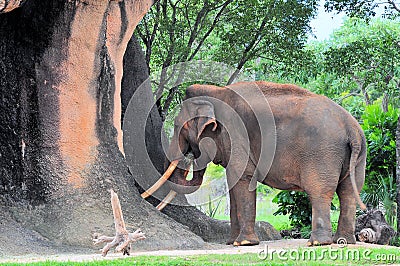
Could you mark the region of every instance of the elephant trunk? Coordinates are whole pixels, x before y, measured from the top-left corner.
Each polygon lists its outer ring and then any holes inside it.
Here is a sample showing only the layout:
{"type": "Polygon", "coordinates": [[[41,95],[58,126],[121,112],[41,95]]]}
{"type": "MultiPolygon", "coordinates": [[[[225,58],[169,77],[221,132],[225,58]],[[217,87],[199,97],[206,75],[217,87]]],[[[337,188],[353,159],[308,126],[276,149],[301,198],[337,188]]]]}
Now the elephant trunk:
{"type": "Polygon", "coordinates": [[[186,178],[188,171],[188,169],[176,169],[170,179],[168,185],[170,186],[171,190],[173,190],[180,194],[190,194],[198,190],[200,187],[203,181],[203,177],[204,175],[205,169],[193,172],[193,177],[191,180],[187,180],[186,178]]]}

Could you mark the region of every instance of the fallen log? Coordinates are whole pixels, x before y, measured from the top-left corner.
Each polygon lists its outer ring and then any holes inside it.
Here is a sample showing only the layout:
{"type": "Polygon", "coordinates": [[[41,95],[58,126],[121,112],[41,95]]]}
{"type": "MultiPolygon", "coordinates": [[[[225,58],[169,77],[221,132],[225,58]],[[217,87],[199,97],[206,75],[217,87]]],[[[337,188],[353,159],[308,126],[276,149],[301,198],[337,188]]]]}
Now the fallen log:
{"type": "Polygon", "coordinates": [[[131,247],[131,243],[136,241],[145,239],[145,234],[139,229],[132,233],[129,233],[126,228],[119,199],[117,194],[111,189],[111,203],[113,211],[116,235],[113,237],[96,234],[93,235],[93,244],[95,245],[103,243],[107,243],[102,250],[102,256],[106,256],[108,252],[111,248],[115,247],[116,252],[121,252],[125,255],[130,255],[131,247]]]}
{"type": "Polygon", "coordinates": [[[387,223],[382,212],[379,210],[371,210],[366,213],[357,217],[356,222],[356,228],[355,232],[357,237],[359,241],[369,243],[373,243],[378,244],[385,245],[389,244],[391,238],[395,236],[396,234],[395,230],[387,223]]]}

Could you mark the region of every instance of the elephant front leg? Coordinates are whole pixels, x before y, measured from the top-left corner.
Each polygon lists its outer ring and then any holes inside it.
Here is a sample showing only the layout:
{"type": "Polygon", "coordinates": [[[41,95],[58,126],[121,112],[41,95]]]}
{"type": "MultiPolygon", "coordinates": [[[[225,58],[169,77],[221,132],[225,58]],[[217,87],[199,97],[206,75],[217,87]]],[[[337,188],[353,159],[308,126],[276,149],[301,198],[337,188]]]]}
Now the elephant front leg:
{"type": "MultiPolygon", "coordinates": [[[[259,240],[254,230],[255,225],[256,211],[256,191],[249,191],[249,186],[251,177],[243,177],[235,184],[231,190],[230,194],[233,195],[233,199],[231,202],[231,211],[236,209],[236,215],[240,230],[238,235],[235,240],[233,244],[236,246],[247,245],[255,245],[259,244],[259,240]]],[[[235,219],[231,217],[231,223],[236,227],[235,223],[235,219]]],[[[232,236],[238,232],[233,231],[232,236]]],[[[238,230],[234,226],[233,229],[238,230]]]]}
{"type": "Polygon", "coordinates": [[[237,209],[235,196],[232,190],[229,191],[230,205],[230,218],[231,230],[230,237],[226,244],[229,245],[235,244],[234,243],[235,241],[238,236],[239,236],[240,232],[240,227],[238,218],[237,213],[237,209]]]}

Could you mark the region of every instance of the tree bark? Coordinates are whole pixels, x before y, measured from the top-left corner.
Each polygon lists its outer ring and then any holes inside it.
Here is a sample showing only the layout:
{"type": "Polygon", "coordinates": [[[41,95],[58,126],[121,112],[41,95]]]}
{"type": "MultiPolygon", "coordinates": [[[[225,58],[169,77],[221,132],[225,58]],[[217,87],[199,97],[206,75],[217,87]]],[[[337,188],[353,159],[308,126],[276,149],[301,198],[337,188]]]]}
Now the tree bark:
{"type": "Polygon", "coordinates": [[[400,117],[399,115],[396,131],[396,156],[397,160],[396,167],[396,177],[397,195],[396,199],[397,205],[397,232],[399,236],[400,234],[400,117]]]}
{"type": "Polygon", "coordinates": [[[0,202],[17,222],[58,243],[91,247],[91,233],[107,227],[111,233],[113,223],[107,194],[111,188],[119,193],[127,222],[143,229],[149,239],[139,242],[137,248],[172,247],[198,247],[203,243],[200,238],[182,228],[182,237],[177,239],[174,228],[182,227],[161,214],[139,197],[133,176],[129,172],[121,150],[121,82],[123,74],[123,56],[135,26],[151,5],[151,0],[131,1],[90,0],[86,1],[41,1],[27,0],[23,6],[0,16],[0,148],[0,202]]]}

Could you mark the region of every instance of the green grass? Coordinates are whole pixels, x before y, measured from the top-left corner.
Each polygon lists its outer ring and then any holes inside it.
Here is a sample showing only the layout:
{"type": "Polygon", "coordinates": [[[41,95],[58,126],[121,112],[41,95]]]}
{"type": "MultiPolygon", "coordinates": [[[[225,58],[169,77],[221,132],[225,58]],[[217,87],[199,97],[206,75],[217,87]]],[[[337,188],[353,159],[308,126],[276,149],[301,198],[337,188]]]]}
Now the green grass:
{"type": "MultiPolygon", "coordinates": [[[[264,221],[270,223],[275,229],[280,230],[293,228],[290,224],[289,215],[273,215],[274,212],[278,210],[278,205],[271,200],[281,191],[276,189],[272,189],[272,192],[262,197],[258,196],[256,208],[256,221],[264,221]]],[[[221,202],[214,218],[221,220],[228,220],[230,219],[229,215],[225,215],[224,210],[226,203],[226,197],[221,197],[221,202]]],[[[339,216],[339,209],[331,212],[331,220],[334,233],[337,228],[337,224],[339,216]]],[[[337,208],[339,205],[338,200],[336,195],[333,202],[337,208]]]]}
{"type": "MultiPolygon", "coordinates": [[[[262,198],[263,199],[257,198],[257,210],[256,221],[264,221],[269,222],[272,226],[278,230],[287,229],[291,227],[288,215],[278,215],[276,216],[272,214],[278,209],[277,204],[273,203],[272,200],[279,191],[280,190],[273,190],[273,191],[262,198]]],[[[226,197],[222,197],[220,206],[214,218],[221,220],[230,220],[229,215],[224,215],[224,208],[226,204],[226,197]]]]}
{"type": "Polygon", "coordinates": [[[103,265],[158,265],[305,265],[355,265],[360,264],[367,265],[400,263],[400,254],[399,249],[389,248],[365,249],[367,248],[341,248],[319,247],[317,248],[304,248],[287,250],[286,252],[281,251],[280,253],[268,251],[268,255],[266,259],[260,258],[260,254],[246,254],[212,255],[180,256],[147,256],[129,257],[122,259],[109,260],[90,262],[56,262],[52,261],[24,264],[13,263],[0,265],[26,265],[41,266],[58,265],[73,266],[88,265],[86,266],[103,265]]]}

